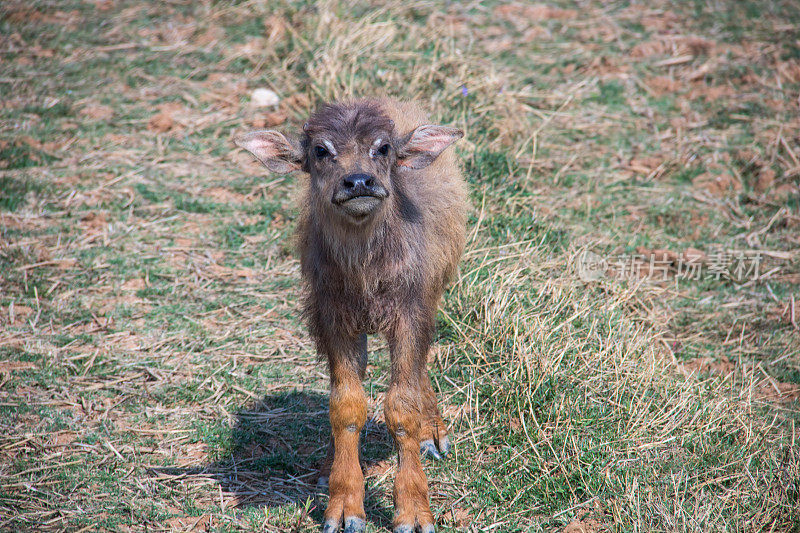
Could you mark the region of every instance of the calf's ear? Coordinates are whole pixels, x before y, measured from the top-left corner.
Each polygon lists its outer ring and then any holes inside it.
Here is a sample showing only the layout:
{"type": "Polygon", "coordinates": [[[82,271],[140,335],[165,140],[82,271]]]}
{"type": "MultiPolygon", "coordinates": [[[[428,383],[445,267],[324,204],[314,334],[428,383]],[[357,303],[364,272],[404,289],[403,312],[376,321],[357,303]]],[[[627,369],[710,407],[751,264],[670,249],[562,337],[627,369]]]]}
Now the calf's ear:
{"type": "Polygon", "coordinates": [[[297,140],[288,138],[279,132],[272,130],[253,131],[234,138],[236,145],[249,151],[272,172],[283,174],[302,169],[302,148],[297,140]]]}
{"type": "Polygon", "coordinates": [[[421,169],[431,164],[445,149],[463,136],[463,132],[459,129],[437,125],[421,125],[403,138],[398,149],[398,165],[415,169],[421,169]]]}

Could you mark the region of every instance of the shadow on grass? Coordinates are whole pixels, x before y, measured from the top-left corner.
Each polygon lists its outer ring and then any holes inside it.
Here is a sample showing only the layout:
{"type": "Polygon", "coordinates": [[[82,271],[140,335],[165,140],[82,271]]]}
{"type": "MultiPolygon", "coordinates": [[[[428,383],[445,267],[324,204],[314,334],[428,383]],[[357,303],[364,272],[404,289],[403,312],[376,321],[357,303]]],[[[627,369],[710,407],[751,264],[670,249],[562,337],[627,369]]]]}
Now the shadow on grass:
{"type": "MultiPolygon", "coordinates": [[[[229,444],[222,447],[230,451],[225,458],[202,467],[188,468],[175,467],[153,468],[151,474],[187,479],[199,477],[216,480],[224,491],[235,494],[238,508],[258,507],[277,508],[294,504],[301,508],[309,504],[309,516],[321,523],[327,502],[327,491],[318,492],[316,486],[320,468],[326,456],[330,432],[327,395],[317,393],[296,391],[269,395],[236,411],[229,444]]],[[[367,467],[386,459],[392,452],[392,444],[384,424],[368,420],[361,438],[361,465],[367,467]]],[[[390,528],[392,515],[368,489],[364,500],[367,520],[378,526],[390,528]]]]}

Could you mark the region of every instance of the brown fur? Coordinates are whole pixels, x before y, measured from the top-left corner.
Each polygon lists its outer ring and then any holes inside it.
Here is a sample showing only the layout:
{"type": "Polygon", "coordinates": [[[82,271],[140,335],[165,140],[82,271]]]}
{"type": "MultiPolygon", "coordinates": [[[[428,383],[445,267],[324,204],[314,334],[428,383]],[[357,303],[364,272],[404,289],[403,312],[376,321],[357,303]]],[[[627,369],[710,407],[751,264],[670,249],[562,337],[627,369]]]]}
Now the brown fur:
{"type": "MultiPolygon", "coordinates": [[[[441,443],[447,434],[426,369],[426,360],[434,329],[436,310],[446,284],[452,279],[465,244],[466,198],[463,180],[452,149],[414,157],[413,146],[425,145],[428,120],[418,105],[391,100],[340,102],[322,107],[307,121],[302,138],[276,147],[273,138],[278,132],[262,132],[257,140],[236,141],[252,151],[273,170],[288,165],[310,173],[298,229],[298,242],[305,288],[304,314],[321,356],[327,358],[331,375],[330,415],[333,447],[329,456],[329,505],[325,515],[327,525],[352,517],[363,518],[363,477],[358,461],[358,436],[366,418],[366,403],[362,385],[366,362],[366,334],[384,333],[390,346],[392,376],[385,401],[386,423],[399,449],[399,466],[394,493],[396,512],[394,526],[432,527],[426,480],[420,461],[420,440],[432,439],[441,443]],[[388,187],[389,194],[375,214],[362,224],[349,223],[331,204],[331,192],[342,177],[354,172],[370,173],[388,187]],[[369,147],[378,137],[392,144],[388,157],[373,157],[369,147]],[[327,142],[336,149],[336,157],[315,157],[314,148],[327,142]],[[268,146],[259,151],[259,139],[267,139],[268,146]],[[273,154],[284,154],[278,162],[273,154]]],[[[454,132],[453,141],[460,136],[460,131],[432,126],[433,133],[454,132]]]]}

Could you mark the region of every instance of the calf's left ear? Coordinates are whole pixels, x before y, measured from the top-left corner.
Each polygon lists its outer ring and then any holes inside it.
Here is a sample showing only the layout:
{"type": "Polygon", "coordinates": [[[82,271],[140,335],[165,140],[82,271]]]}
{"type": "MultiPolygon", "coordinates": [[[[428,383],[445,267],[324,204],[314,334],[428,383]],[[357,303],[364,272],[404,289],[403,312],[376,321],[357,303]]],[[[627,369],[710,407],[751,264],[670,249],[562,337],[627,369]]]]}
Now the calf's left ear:
{"type": "Polygon", "coordinates": [[[272,130],[253,131],[233,139],[236,145],[249,151],[271,171],[282,174],[301,169],[302,165],[302,150],[300,144],[297,140],[288,138],[279,132],[272,130]]]}
{"type": "Polygon", "coordinates": [[[417,169],[423,168],[431,164],[445,149],[463,136],[463,132],[459,129],[437,125],[421,125],[402,139],[398,151],[397,165],[417,169]]]}

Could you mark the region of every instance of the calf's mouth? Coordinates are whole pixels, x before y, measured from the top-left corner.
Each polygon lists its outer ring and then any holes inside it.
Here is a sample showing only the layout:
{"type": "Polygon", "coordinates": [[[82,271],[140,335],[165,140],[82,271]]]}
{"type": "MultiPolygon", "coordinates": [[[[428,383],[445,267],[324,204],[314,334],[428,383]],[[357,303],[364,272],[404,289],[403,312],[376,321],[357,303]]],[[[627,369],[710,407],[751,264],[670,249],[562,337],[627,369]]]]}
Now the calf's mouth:
{"type": "Polygon", "coordinates": [[[332,203],[348,216],[357,220],[362,220],[374,213],[388,196],[388,192],[381,184],[375,184],[369,187],[365,187],[338,188],[334,194],[332,199],[332,203]]]}

